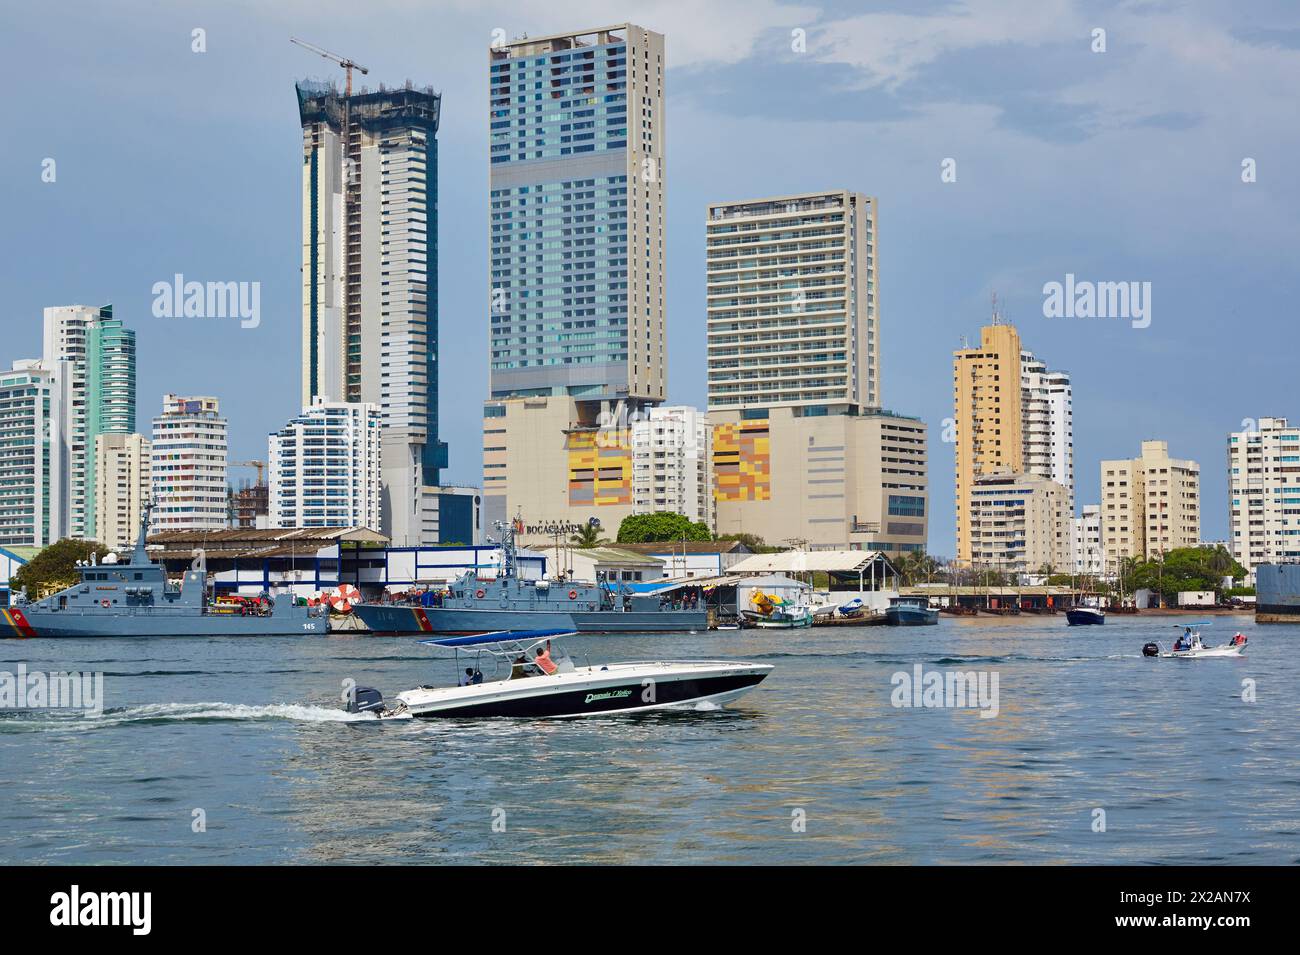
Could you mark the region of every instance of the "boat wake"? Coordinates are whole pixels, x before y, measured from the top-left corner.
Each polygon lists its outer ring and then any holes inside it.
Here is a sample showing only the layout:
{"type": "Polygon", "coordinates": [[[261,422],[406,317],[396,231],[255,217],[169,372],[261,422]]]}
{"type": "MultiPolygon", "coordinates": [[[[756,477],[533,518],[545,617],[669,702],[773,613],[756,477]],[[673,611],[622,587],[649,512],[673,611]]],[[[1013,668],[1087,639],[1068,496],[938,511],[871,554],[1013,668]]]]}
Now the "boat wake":
{"type": "Polygon", "coordinates": [[[341,709],[307,704],[283,704],[253,705],[218,702],[160,703],[107,709],[99,715],[70,710],[14,710],[0,713],[0,732],[107,728],[131,724],[163,724],[181,722],[239,722],[284,721],[316,723],[369,722],[377,719],[370,713],[348,713],[341,709]]]}

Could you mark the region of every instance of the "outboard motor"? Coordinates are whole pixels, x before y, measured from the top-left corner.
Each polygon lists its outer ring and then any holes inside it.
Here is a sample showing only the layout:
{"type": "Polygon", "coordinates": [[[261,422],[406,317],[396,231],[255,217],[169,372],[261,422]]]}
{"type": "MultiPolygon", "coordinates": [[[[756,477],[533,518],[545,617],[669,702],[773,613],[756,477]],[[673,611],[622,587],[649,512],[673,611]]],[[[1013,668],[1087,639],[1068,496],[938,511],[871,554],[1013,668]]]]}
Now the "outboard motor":
{"type": "Polygon", "coordinates": [[[347,704],[346,711],[350,713],[357,713],[380,712],[385,708],[381,692],[377,689],[364,687],[357,687],[347,704]]]}
{"type": "Polygon", "coordinates": [[[1155,657],[1159,655],[1160,649],[1157,643],[1150,643],[1143,644],[1142,651],[1143,655],[1149,657],[1155,657]]]}

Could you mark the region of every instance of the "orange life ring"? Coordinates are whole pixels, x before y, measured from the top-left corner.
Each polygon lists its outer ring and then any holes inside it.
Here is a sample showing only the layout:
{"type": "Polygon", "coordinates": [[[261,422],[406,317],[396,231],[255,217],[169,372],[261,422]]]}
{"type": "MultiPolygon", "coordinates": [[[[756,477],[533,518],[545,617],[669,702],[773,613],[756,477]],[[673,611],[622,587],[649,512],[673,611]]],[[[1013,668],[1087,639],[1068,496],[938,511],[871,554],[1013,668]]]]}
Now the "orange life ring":
{"type": "Polygon", "coordinates": [[[571,590],[568,595],[570,600],[576,600],[578,595],[576,590],[571,590]]]}
{"type": "Polygon", "coordinates": [[[481,599],[485,597],[485,591],[482,589],[478,589],[475,594],[476,598],[481,599]]]}
{"type": "Polygon", "coordinates": [[[101,607],[108,609],[111,605],[111,601],[106,598],[101,599],[101,607]]]}

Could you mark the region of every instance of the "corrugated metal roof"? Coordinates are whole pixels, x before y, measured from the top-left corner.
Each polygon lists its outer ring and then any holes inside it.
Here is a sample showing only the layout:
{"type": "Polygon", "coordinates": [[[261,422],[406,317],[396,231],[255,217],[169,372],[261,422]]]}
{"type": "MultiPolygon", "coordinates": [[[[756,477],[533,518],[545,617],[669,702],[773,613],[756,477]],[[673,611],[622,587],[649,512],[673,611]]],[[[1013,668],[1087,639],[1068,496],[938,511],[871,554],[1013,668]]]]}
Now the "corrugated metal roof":
{"type": "Polygon", "coordinates": [[[878,551],[848,550],[827,550],[823,551],[790,551],[752,555],[741,560],[727,569],[729,575],[765,573],[791,573],[812,572],[855,573],[868,570],[873,563],[884,556],[878,551]]]}

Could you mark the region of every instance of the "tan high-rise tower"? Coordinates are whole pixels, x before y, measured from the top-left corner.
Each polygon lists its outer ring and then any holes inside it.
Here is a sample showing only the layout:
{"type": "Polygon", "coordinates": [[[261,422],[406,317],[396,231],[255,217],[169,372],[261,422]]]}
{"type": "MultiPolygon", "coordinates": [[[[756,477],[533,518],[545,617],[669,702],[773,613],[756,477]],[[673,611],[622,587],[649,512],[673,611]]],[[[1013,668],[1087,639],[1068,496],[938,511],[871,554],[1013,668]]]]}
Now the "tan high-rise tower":
{"type": "Polygon", "coordinates": [[[1019,473],[1023,471],[1021,348],[1019,335],[1014,326],[997,323],[982,328],[980,346],[954,351],[954,396],[956,439],[956,539],[958,561],[968,563],[972,557],[970,522],[972,485],[977,476],[998,473],[1019,473]]]}

